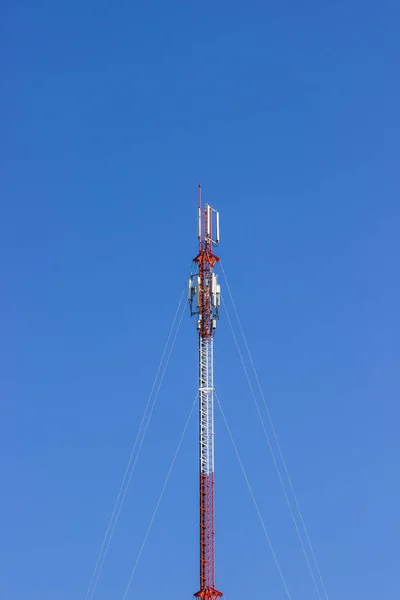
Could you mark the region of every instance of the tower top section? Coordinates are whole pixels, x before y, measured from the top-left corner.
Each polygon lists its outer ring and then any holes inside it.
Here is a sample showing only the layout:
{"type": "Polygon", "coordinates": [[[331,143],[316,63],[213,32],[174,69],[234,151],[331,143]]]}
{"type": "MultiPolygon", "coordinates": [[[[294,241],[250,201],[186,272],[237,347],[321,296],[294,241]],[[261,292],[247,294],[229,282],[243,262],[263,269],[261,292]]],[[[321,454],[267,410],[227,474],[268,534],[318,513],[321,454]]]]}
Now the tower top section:
{"type": "Polygon", "coordinates": [[[220,299],[220,287],[217,276],[213,271],[215,265],[219,260],[212,250],[219,244],[219,213],[209,205],[202,206],[201,185],[198,185],[198,229],[199,253],[193,260],[196,265],[197,273],[191,274],[188,284],[188,297],[191,315],[198,315],[197,326],[200,337],[209,339],[213,336],[219,316],[220,299]]]}

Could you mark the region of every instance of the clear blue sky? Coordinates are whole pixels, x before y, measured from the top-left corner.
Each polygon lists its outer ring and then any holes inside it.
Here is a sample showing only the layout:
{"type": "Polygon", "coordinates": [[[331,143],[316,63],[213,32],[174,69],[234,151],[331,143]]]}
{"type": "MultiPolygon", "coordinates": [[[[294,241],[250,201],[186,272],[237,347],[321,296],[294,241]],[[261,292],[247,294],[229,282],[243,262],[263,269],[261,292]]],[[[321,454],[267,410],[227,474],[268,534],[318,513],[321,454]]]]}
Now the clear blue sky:
{"type": "MultiPolygon", "coordinates": [[[[6,600],[83,600],[110,513],[196,243],[196,184],[203,181],[205,199],[221,210],[221,252],[331,600],[383,600],[400,597],[399,282],[400,9],[394,0],[289,1],[97,0],[3,0],[1,8],[0,274],[2,283],[0,395],[0,598],[6,600]]],[[[195,324],[186,314],[95,599],[120,600],[196,390],[197,348],[195,324]]],[[[310,600],[316,597],[224,316],[216,338],[216,384],[293,599],[310,600]]],[[[221,418],[216,414],[217,583],[230,600],[246,597],[285,599],[285,594],[221,418]]],[[[155,599],[169,595],[188,600],[197,588],[197,425],[193,418],[128,596],[155,599]]]]}

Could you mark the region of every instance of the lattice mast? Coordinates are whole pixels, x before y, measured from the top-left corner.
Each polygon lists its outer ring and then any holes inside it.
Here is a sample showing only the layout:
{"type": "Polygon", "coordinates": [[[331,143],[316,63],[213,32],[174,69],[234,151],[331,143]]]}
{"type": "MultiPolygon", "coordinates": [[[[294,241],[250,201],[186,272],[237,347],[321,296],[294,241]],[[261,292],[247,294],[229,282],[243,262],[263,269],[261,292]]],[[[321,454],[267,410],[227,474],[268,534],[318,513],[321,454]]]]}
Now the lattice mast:
{"type": "Polygon", "coordinates": [[[219,244],[219,213],[207,204],[202,208],[201,186],[198,185],[198,226],[199,252],[194,261],[197,266],[197,273],[190,277],[189,282],[188,297],[192,316],[197,314],[197,324],[199,343],[199,448],[200,470],[200,590],[193,595],[204,600],[218,600],[223,594],[215,588],[214,510],[214,406],[213,397],[214,393],[213,372],[213,339],[219,314],[220,298],[220,287],[213,269],[219,259],[213,252],[213,247],[219,244]]]}

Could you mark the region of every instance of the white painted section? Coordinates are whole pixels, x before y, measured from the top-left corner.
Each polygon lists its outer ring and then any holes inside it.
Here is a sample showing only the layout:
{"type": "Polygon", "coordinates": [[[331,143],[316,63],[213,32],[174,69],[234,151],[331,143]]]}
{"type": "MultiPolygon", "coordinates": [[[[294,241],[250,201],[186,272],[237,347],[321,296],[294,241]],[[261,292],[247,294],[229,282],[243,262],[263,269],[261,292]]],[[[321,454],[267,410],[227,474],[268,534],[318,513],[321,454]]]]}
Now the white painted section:
{"type": "Polygon", "coordinates": [[[213,393],[214,389],[213,382],[213,339],[199,337],[199,397],[200,419],[200,469],[202,474],[211,475],[214,471],[214,406],[213,393]]]}

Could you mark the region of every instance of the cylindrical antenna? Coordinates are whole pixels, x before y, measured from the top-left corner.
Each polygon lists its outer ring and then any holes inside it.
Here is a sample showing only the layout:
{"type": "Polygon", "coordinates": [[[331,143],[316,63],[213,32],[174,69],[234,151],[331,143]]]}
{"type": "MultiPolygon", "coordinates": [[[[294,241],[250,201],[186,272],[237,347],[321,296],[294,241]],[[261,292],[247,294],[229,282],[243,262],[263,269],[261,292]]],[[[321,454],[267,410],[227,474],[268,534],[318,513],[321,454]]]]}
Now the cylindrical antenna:
{"type": "Polygon", "coordinates": [[[202,217],[201,213],[201,209],[199,206],[198,211],[198,236],[199,240],[201,239],[202,231],[201,217],[202,217]]]}
{"type": "Polygon", "coordinates": [[[198,236],[199,240],[201,240],[202,234],[202,206],[201,185],[199,182],[198,187],[198,236]]]}

